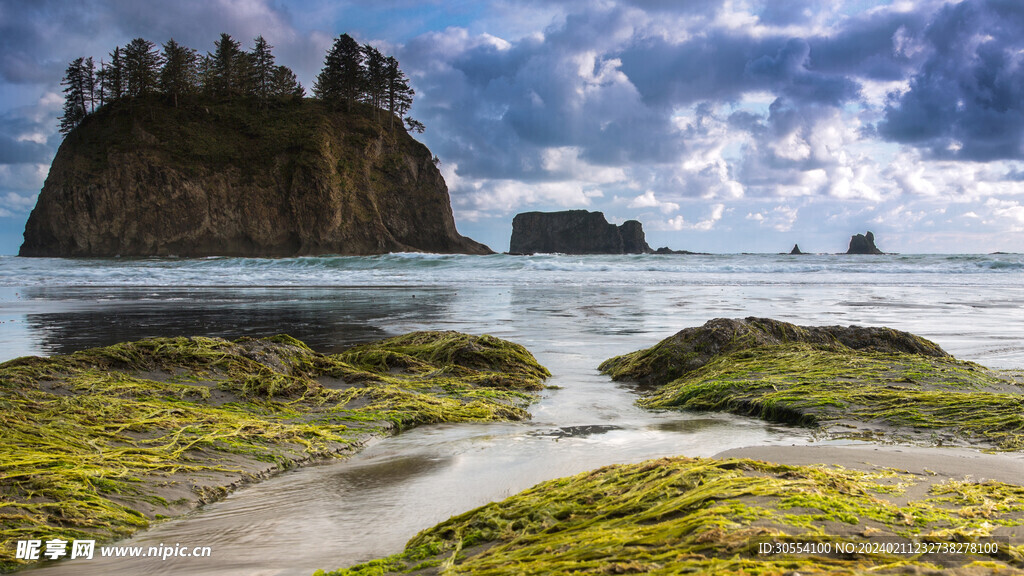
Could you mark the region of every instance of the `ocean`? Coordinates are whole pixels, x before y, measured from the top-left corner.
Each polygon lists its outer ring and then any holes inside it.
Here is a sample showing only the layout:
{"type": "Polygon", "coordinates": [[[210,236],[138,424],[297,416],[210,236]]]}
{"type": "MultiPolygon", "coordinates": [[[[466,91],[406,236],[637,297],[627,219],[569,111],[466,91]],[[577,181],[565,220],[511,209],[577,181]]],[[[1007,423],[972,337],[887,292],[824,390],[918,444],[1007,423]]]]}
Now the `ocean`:
{"type": "Polygon", "coordinates": [[[560,336],[600,341],[603,334],[633,334],[630,340],[640,346],[715,317],[765,316],[806,324],[851,324],[886,325],[930,337],[958,356],[1000,367],[1024,366],[1024,254],[870,256],[822,255],[760,255],[486,256],[393,254],[367,257],[148,259],[35,259],[0,256],[0,361],[27,354],[52,354],[149,336],[192,335],[242,336],[287,332],[326,352],[357,342],[416,329],[452,329],[530,339],[533,326],[544,326],[560,336]]]}
{"type": "Polygon", "coordinates": [[[0,361],[28,354],[49,355],[151,336],[197,335],[233,337],[289,333],[322,352],[336,351],[356,343],[422,329],[487,333],[526,345],[553,374],[529,422],[427,426],[376,443],[352,459],[293,471],[241,490],[182,519],[165,522],[130,539],[126,544],[212,546],[213,558],[157,561],[117,559],[59,563],[42,569],[41,574],[226,574],[307,575],[317,568],[330,569],[396,552],[415,533],[464,510],[513,494],[540,481],[618,463],[670,455],[708,456],[733,447],[820,443],[810,431],[731,415],[644,411],[633,405],[637,391],[597,373],[602,360],[652,345],[682,329],[719,317],[769,317],[805,325],[887,325],[929,338],[957,357],[995,368],[1024,368],[1024,255],[790,255],[468,256],[394,254],[369,257],[350,257],[63,260],[0,257],[0,361]]]}

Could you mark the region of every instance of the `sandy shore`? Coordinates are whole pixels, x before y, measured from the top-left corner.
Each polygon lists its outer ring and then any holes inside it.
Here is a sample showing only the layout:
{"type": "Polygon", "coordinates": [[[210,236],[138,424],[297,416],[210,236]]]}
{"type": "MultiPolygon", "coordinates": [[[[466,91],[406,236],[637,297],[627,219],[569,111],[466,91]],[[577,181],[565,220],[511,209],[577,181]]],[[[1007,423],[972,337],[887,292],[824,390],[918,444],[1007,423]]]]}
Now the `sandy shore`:
{"type": "Polygon", "coordinates": [[[716,454],[714,458],[748,458],[793,465],[808,465],[815,464],[838,465],[848,469],[869,470],[881,468],[892,468],[927,477],[934,477],[938,479],[969,479],[980,482],[990,480],[1013,484],[1024,484],[1024,453],[984,453],[964,448],[922,447],[891,445],[832,445],[828,446],[752,446],[732,449],[716,454]]]}
{"type": "Polygon", "coordinates": [[[727,450],[716,454],[713,458],[747,458],[788,465],[810,465],[821,464],[855,470],[868,471],[890,469],[913,474],[917,479],[916,485],[909,487],[901,497],[890,497],[891,501],[902,505],[912,500],[925,497],[932,486],[952,480],[978,482],[991,480],[1014,485],[1024,485],[1024,453],[985,453],[965,448],[943,447],[922,447],[898,445],[851,445],[793,446],[751,446],[727,450]]]}

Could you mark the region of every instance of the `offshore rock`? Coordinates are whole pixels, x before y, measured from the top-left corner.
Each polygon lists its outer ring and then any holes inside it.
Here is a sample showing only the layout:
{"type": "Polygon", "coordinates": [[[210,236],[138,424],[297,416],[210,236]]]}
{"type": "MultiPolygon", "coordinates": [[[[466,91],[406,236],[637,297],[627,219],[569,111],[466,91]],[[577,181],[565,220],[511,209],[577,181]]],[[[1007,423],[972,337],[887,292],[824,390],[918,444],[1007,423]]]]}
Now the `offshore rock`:
{"type": "Polygon", "coordinates": [[[884,253],[877,248],[874,242],[874,237],[872,232],[868,231],[865,235],[857,234],[851,237],[849,247],[846,254],[864,254],[879,255],[884,253]]]}
{"type": "Polygon", "coordinates": [[[514,218],[509,254],[553,253],[576,254],[640,254],[653,253],[645,238],[641,223],[634,220],[626,221],[620,226],[608,223],[603,213],[583,210],[572,210],[557,212],[529,212],[517,214],[514,218]]]}
{"type": "Polygon", "coordinates": [[[789,254],[792,255],[800,255],[804,254],[800,249],[798,245],[799,244],[795,244],[793,248],[789,254]]]}
{"type": "Polygon", "coordinates": [[[355,105],[351,111],[337,110],[318,101],[306,99],[259,108],[253,103],[191,102],[174,108],[154,98],[114,102],[88,117],[61,144],[27,226],[20,256],[88,257],[139,256],[230,256],[277,257],[330,254],[359,255],[406,251],[418,252],[490,254],[489,248],[457,233],[446,186],[429,150],[406,133],[400,121],[366,105],[355,105]]]}

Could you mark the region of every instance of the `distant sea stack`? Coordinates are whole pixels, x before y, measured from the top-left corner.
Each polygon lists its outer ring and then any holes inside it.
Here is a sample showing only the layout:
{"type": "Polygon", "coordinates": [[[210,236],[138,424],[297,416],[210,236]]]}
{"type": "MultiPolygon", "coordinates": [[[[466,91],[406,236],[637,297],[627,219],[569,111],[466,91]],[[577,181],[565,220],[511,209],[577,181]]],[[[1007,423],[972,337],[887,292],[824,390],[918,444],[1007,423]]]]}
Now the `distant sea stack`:
{"type": "Polygon", "coordinates": [[[802,255],[805,253],[800,250],[798,244],[795,244],[793,248],[789,254],[792,255],[802,255]]]}
{"type": "Polygon", "coordinates": [[[846,254],[864,254],[879,255],[884,253],[877,248],[874,242],[874,234],[869,230],[866,234],[857,234],[851,237],[849,247],[846,254]]]}
{"type": "Polygon", "coordinates": [[[516,254],[552,253],[577,254],[644,254],[653,252],[646,242],[641,223],[634,220],[626,221],[620,226],[608,223],[603,213],[583,210],[556,212],[529,212],[517,214],[514,218],[509,253],[516,254]]]}
{"type": "Polygon", "coordinates": [[[110,103],[85,119],[61,144],[27,226],[20,256],[89,257],[136,256],[232,256],[275,257],[330,254],[359,255],[404,251],[481,254],[493,253],[486,246],[457,234],[447,188],[429,150],[406,133],[400,120],[360,103],[346,111],[309,99],[263,108],[244,102],[184,104],[176,108],[155,98],[110,103]]]}

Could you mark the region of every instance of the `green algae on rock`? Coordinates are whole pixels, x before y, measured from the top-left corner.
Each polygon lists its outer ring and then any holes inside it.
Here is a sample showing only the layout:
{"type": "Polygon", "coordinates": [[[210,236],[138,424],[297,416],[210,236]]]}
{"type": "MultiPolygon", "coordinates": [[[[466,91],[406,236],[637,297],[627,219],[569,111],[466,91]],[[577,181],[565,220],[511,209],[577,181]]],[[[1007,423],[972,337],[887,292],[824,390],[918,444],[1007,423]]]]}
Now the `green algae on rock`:
{"type": "Polygon", "coordinates": [[[1014,573],[1024,566],[1024,541],[1018,528],[1024,524],[1024,488],[995,482],[928,483],[927,479],[895,471],[860,472],[836,468],[780,465],[744,459],[693,459],[678,457],[607,467],[575,476],[545,482],[501,502],[492,503],[450,519],[415,536],[401,554],[331,572],[329,576],[362,576],[392,574],[611,574],[632,573],[665,574],[897,574],[953,568],[972,575],[1002,570],[1014,573]],[[913,546],[917,543],[959,542],[996,543],[980,554],[895,554],[873,549],[875,544],[913,546]],[[814,547],[814,553],[766,552],[765,545],[814,547]],[[911,488],[921,485],[921,495],[907,496],[911,488]],[[854,551],[839,554],[839,544],[854,551]]]}
{"type": "Polygon", "coordinates": [[[827,434],[839,437],[878,437],[927,441],[931,443],[983,445],[1006,450],[1024,450],[1024,390],[1018,378],[953,358],[933,343],[915,335],[886,328],[838,327],[802,327],[769,319],[749,318],[742,320],[716,319],[698,328],[688,328],[652,347],[604,361],[599,368],[617,380],[634,380],[656,388],[639,402],[644,407],[727,411],[782,422],[820,426],[827,434]]]}
{"type": "Polygon", "coordinates": [[[426,423],[523,419],[547,372],[523,346],[488,336],[472,336],[455,332],[418,332],[355,347],[336,355],[320,355],[289,335],[231,341],[217,338],[153,338],[47,358],[25,357],[0,364],[0,458],[3,474],[0,478],[0,570],[12,568],[16,540],[44,538],[109,540],[146,527],[153,518],[177,514],[225,494],[237,484],[307,460],[351,453],[369,436],[426,423]]]}

